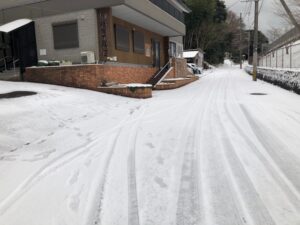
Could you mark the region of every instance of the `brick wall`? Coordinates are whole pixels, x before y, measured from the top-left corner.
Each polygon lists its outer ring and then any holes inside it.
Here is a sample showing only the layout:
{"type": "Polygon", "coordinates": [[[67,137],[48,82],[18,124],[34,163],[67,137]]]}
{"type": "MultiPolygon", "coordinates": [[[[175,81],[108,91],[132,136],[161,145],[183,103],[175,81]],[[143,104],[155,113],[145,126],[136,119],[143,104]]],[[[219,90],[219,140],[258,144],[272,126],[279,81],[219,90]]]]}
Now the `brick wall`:
{"type": "Polygon", "coordinates": [[[187,63],[186,59],[172,58],[171,65],[174,69],[174,78],[186,77],[186,76],[190,74],[187,69],[187,63]]]}
{"type": "Polygon", "coordinates": [[[105,65],[104,68],[104,79],[105,79],[116,82],[125,84],[130,83],[146,83],[155,73],[158,69],[157,68],[149,67],[133,67],[119,66],[115,66],[105,65]]]}
{"type": "Polygon", "coordinates": [[[78,65],[76,66],[46,67],[27,68],[24,77],[25,81],[43,83],[59,85],[73,87],[83,88],[92,90],[96,90],[99,85],[104,82],[114,82],[126,84],[129,83],[146,83],[151,77],[156,72],[157,68],[144,67],[138,67],[106,65],[78,65]]]}
{"type": "Polygon", "coordinates": [[[175,73],[175,71],[173,67],[172,67],[170,71],[168,73],[165,78],[168,79],[172,78],[176,78],[175,73]]]}
{"type": "Polygon", "coordinates": [[[151,98],[152,96],[152,87],[138,87],[134,89],[131,89],[127,87],[119,88],[111,88],[107,87],[109,88],[99,88],[98,91],[103,92],[109,94],[119,95],[122,96],[134,98],[151,98]]]}

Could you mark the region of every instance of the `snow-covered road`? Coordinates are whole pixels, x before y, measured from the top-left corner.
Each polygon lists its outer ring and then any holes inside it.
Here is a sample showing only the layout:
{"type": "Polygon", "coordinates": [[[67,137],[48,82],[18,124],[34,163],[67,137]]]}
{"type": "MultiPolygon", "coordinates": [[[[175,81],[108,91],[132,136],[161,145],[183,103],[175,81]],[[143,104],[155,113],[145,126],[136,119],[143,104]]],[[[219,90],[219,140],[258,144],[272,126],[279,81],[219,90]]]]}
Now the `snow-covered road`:
{"type": "Polygon", "coordinates": [[[0,93],[16,90],[26,90],[39,92],[34,96],[12,99],[0,99],[0,225],[176,225],[300,225],[300,96],[263,82],[252,83],[251,77],[237,69],[222,68],[216,70],[192,84],[176,90],[155,92],[153,99],[141,100],[118,97],[90,91],[40,84],[0,82],[0,93]],[[267,95],[251,95],[251,93],[264,93],[267,95]]]}

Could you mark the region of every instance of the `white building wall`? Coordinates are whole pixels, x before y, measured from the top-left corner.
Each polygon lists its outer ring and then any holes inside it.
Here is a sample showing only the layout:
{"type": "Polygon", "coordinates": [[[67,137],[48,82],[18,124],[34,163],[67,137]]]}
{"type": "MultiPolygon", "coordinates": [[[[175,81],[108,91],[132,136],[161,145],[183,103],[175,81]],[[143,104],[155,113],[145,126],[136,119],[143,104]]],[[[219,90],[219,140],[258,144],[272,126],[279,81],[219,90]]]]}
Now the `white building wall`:
{"type": "Polygon", "coordinates": [[[181,36],[177,36],[179,37],[171,37],[170,36],[169,41],[175,43],[176,45],[176,57],[181,58],[183,57],[183,37],[181,36]]]}
{"type": "Polygon", "coordinates": [[[65,60],[74,62],[78,63],[81,61],[80,56],[80,52],[85,51],[91,51],[95,53],[96,58],[99,56],[98,41],[97,16],[95,8],[89,10],[79,11],[70,13],[40,18],[36,19],[35,22],[37,44],[38,58],[40,60],[65,60]],[[52,24],[57,23],[68,21],[72,21],[77,19],[78,23],[79,46],[78,48],[62,49],[54,49],[53,31],[52,24]],[[46,55],[40,54],[40,50],[46,49],[46,55]]]}
{"type": "Polygon", "coordinates": [[[260,58],[260,66],[276,68],[300,68],[300,41],[298,41],[282,47],[271,52],[265,56],[260,58]]]}
{"type": "Polygon", "coordinates": [[[291,48],[290,46],[286,46],[283,50],[284,58],[284,63],[283,68],[291,68],[291,48]]]}
{"type": "Polygon", "coordinates": [[[300,68],[300,43],[297,45],[293,46],[292,51],[293,55],[292,53],[292,64],[293,68],[300,68]]]}

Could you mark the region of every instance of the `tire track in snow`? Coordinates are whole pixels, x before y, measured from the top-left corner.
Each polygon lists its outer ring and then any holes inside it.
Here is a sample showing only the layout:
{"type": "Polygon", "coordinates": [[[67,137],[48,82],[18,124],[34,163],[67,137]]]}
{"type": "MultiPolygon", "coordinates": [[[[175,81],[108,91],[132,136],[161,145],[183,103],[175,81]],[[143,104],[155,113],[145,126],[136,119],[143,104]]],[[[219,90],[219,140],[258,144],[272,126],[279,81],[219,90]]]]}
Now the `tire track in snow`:
{"type": "Polygon", "coordinates": [[[136,148],[139,129],[143,118],[146,113],[145,109],[142,114],[134,125],[129,136],[129,153],[127,161],[128,167],[128,225],[139,225],[140,223],[139,207],[138,198],[137,182],[136,171],[136,148]]]}
{"type": "Polygon", "coordinates": [[[128,225],[139,225],[140,223],[139,213],[138,200],[137,186],[136,175],[136,142],[137,140],[139,123],[137,123],[134,128],[135,131],[133,135],[133,142],[132,140],[131,146],[129,146],[130,150],[128,158],[128,225]]]}
{"type": "MultiPolygon", "coordinates": [[[[282,170],[279,166],[283,163],[273,158],[277,157],[270,151],[278,148],[278,143],[272,141],[272,146],[267,146],[263,143],[269,138],[264,136],[266,133],[270,133],[270,131],[266,132],[255,132],[252,123],[252,127],[249,120],[248,120],[242,105],[239,104],[236,98],[236,95],[234,95],[229,98],[234,100],[234,104],[238,107],[238,111],[240,111],[252,129],[253,133],[257,139],[261,146],[257,146],[253,141],[249,139],[249,135],[245,133],[241,125],[238,124],[238,123],[230,111],[229,107],[225,104],[224,108],[227,116],[232,124],[237,130],[243,139],[250,148],[255,153],[258,158],[263,164],[268,172],[281,188],[286,195],[294,206],[299,209],[300,205],[299,199],[300,195],[299,192],[291,182],[284,174],[285,170],[282,170]],[[269,155],[265,156],[259,149],[262,148],[269,155]]],[[[260,127],[256,126],[257,129],[261,129],[260,127]]],[[[294,163],[293,165],[298,165],[294,163]]],[[[275,140],[273,137],[273,141],[275,140]]],[[[235,88],[232,89],[236,90],[235,88]]]]}
{"type": "MultiPolygon", "coordinates": [[[[222,156],[226,170],[228,171],[229,180],[229,184],[236,207],[236,214],[239,215],[239,224],[249,224],[254,225],[258,224],[269,225],[276,225],[269,213],[266,207],[262,201],[259,197],[254,186],[245,169],[242,162],[238,156],[236,149],[231,140],[231,136],[232,130],[229,129],[224,122],[223,118],[229,116],[228,114],[225,114],[218,109],[214,114],[215,118],[216,126],[220,132],[218,137],[220,141],[221,147],[222,156]]],[[[228,100],[227,93],[225,90],[223,105],[226,108],[228,104],[226,103],[228,100]]],[[[226,86],[226,90],[230,90],[227,84],[226,86]]]]}
{"type": "Polygon", "coordinates": [[[0,203],[0,215],[2,215],[16,202],[25,194],[30,190],[43,179],[47,177],[50,174],[65,166],[66,164],[70,163],[74,160],[83,155],[88,154],[94,145],[108,135],[125,126],[136,121],[136,119],[129,120],[128,122],[126,118],[117,125],[109,130],[105,133],[99,136],[92,141],[88,140],[82,144],[67,151],[54,158],[41,167],[33,174],[25,180],[8,196],[0,203]]]}
{"type": "MultiPolygon", "coordinates": [[[[138,129],[142,118],[140,118],[137,122],[136,126],[137,127],[133,129],[134,133],[134,134],[130,133],[133,138],[132,143],[130,149],[131,149],[128,158],[128,194],[129,198],[128,207],[128,224],[131,225],[139,225],[140,223],[138,201],[137,187],[136,178],[136,146],[138,134],[138,129]]],[[[160,111],[161,112],[155,113],[155,115],[159,115],[158,114],[169,110],[175,108],[183,107],[185,105],[190,105],[196,103],[194,102],[197,97],[197,92],[196,94],[179,106],[172,106],[160,111]]],[[[198,182],[193,182],[193,184],[198,184],[198,182]]],[[[194,190],[198,191],[198,187],[194,190]]],[[[194,173],[196,171],[195,167],[194,169],[194,173]]],[[[199,209],[199,206],[195,208],[199,209]]],[[[199,193],[196,194],[199,195],[199,193]]],[[[197,199],[199,199],[198,196],[197,199]]],[[[200,212],[200,210],[197,211],[200,212]]],[[[197,176],[192,176],[195,177],[197,176]]]]}
{"type": "MultiPolygon", "coordinates": [[[[104,133],[92,140],[88,140],[82,144],[67,151],[54,158],[41,167],[34,173],[26,179],[14,190],[0,203],[0,215],[4,214],[7,210],[25,194],[29,191],[43,179],[47,177],[50,174],[65,166],[67,164],[72,162],[72,161],[85,154],[88,154],[91,149],[96,143],[117,130],[123,127],[132,123],[135,123],[138,119],[134,118],[128,121],[129,116],[124,119],[119,123],[115,126],[110,129],[105,133],[104,133]]],[[[144,119],[148,119],[170,109],[178,107],[178,105],[175,105],[145,116],[144,119]]],[[[183,106],[191,101],[189,99],[180,106],[183,106]]]]}
{"type": "Polygon", "coordinates": [[[96,199],[97,199],[96,208],[93,210],[95,215],[92,217],[94,221],[87,223],[93,225],[97,225],[101,224],[101,218],[102,206],[104,195],[105,187],[107,180],[107,176],[111,162],[111,161],[117,145],[118,139],[121,133],[123,128],[120,128],[115,136],[112,140],[110,148],[110,150],[107,157],[106,162],[103,169],[103,175],[100,180],[99,187],[97,190],[96,199]]]}
{"type": "MultiPolygon", "coordinates": [[[[128,197],[129,195],[128,201],[129,199],[128,208],[128,224],[131,225],[138,225],[140,224],[138,200],[137,188],[136,175],[136,146],[138,135],[138,129],[142,119],[146,118],[142,118],[138,120],[133,131],[133,133],[131,133],[132,139],[130,147],[130,152],[128,158],[128,197]]],[[[156,115],[162,112],[167,111],[174,108],[182,107],[185,105],[190,105],[194,103],[194,101],[197,97],[197,93],[190,98],[190,99],[179,106],[178,105],[174,107],[167,107],[167,109],[163,110],[160,112],[154,114],[156,115]]],[[[198,184],[198,182],[194,182],[194,184],[198,184]]],[[[198,191],[198,187],[194,190],[198,191]]],[[[199,209],[199,206],[195,208],[199,209]]],[[[200,210],[197,211],[200,212],[200,210]]],[[[195,172],[195,167],[194,170],[195,172]]]]}
{"type": "Polygon", "coordinates": [[[247,213],[244,213],[242,209],[242,202],[238,201],[234,187],[227,170],[226,163],[224,159],[222,150],[223,144],[219,136],[219,127],[214,124],[218,123],[215,117],[216,113],[219,109],[219,105],[223,100],[219,97],[223,94],[224,82],[225,78],[218,78],[221,82],[219,85],[214,98],[210,106],[206,117],[204,126],[206,127],[203,133],[203,138],[208,138],[200,145],[203,146],[202,160],[203,164],[202,170],[205,194],[205,203],[204,207],[207,208],[205,222],[202,224],[216,225],[214,224],[223,225],[233,225],[231,224],[239,225],[246,224],[246,217],[247,213]]]}
{"type": "Polygon", "coordinates": [[[299,177],[296,173],[300,171],[299,165],[300,165],[296,158],[289,157],[283,158],[276,152],[273,150],[279,149],[280,151],[284,151],[285,147],[273,136],[270,130],[266,131],[261,128],[264,126],[259,126],[255,120],[252,117],[245,107],[245,106],[241,105],[241,108],[245,116],[256,135],[256,136],[261,144],[272,159],[274,164],[278,167],[277,172],[274,176],[281,175],[281,182],[277,178],[278,183],[286,193],[291,201],[300,209],[300,201],[299,203],[300,195],[300,183],[295,181],[298,181],[299,177]],[[297,166],[295,171],[294,166],[297,166]],[[272,141],[270,141],[270,136],[271,138],[272,141]],[[268,133],[268,136],[265,134],[268,133]]]}
{"type": "Polygon", "coordinates": [[[199,101],[202,99],[195,100],[197,101],[192,104],[193,107],[190,108],[190,112],[186,116],[186,120],[181,139],[182,141],[181,149],[184,149],[183,162],[181,172],[180,190],[179,191],[177,211],[176,218],[176,225],[194,225],[201,224],[204,219],[203,210],[201,207],[203,199],[202,188],[200,185],[201,176],[200,173],[199,148],[198,150],[199,127],[197,126],[201,125],[208,108],[209,108],[210,102],[216,89],[218,85],[216,84],[212,90],[210,90],[208,98],[206,98],[204,102],[199,101]],[[199,115],[199,113],[203,107],[204,111],[199,115]],[[186,130],[189,130],[188,134],[184,135],[186,130]]]}

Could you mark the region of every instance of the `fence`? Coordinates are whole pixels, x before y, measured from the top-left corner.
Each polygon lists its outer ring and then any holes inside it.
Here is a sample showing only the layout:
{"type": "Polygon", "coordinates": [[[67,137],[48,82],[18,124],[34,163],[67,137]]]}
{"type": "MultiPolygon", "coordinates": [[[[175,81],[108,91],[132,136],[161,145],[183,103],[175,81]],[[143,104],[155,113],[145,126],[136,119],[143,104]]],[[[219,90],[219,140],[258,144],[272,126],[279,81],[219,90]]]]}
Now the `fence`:
{"type": "Polygon", "coordinates": [[[288,69],[295,68],[300,68],[300,41],[296,41],[298,42],[291,43],[274,50],[270,51],[266,56],[260,57],[259,62],[259,66],[265,67],[280,68],[290,68],[288,69]]]}

